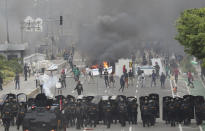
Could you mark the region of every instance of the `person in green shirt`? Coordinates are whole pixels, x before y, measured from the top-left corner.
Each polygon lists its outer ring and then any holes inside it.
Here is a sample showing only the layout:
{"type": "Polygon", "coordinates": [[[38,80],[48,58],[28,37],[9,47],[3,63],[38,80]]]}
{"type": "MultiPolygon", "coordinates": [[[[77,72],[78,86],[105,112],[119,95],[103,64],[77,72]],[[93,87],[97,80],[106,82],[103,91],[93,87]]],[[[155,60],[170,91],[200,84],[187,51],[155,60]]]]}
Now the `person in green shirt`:
{"type": "Polygon", "coordinates": [[[170,69],[168,63],[165,67],[166,74],[166,78],[169,77],[170,79],[170,75],[169,72],[170,74],[170,69]]]}

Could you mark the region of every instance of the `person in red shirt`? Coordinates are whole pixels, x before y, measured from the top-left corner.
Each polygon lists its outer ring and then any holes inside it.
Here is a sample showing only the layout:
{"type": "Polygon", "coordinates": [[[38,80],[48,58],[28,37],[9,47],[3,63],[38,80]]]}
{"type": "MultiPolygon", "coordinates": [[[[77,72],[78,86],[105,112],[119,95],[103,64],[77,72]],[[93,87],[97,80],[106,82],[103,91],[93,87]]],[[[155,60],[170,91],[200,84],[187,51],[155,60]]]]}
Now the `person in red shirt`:
{"type": "Polygon", "coordinates": [[[127,66],[123,65],[123,75],[126,71],[126,67],[127,66]]]}
{"type": "Polygon", "coordinates": [[[176,68],[174,70],[175,81],[177,84],[178,80],[179,70],[176,68]]]}
{"type": "Polygon", "coordinates": [[[193,83],[192,80],[193,82],[193,77],[191,73],[192,72],[189,72],[187,73],[188,77],[188,86],[191,84],[193,87],[193,83]]]}

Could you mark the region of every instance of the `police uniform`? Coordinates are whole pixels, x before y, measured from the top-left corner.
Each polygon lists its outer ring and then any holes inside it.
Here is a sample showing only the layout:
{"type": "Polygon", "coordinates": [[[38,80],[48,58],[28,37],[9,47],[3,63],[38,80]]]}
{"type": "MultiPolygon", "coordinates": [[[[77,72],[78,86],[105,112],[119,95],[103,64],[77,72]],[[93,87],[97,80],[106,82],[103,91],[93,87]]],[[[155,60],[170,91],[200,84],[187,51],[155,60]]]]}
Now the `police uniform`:
{"type": "Polygon", "coordinates": [[[9,130],[11,119],[12,114],[11,116],[11,110],[10,103],[5,103],[4,107],[3,105],[2,114],[2,118],[3,124],[5,128],[5,131],[9,131],[9,130]]]}

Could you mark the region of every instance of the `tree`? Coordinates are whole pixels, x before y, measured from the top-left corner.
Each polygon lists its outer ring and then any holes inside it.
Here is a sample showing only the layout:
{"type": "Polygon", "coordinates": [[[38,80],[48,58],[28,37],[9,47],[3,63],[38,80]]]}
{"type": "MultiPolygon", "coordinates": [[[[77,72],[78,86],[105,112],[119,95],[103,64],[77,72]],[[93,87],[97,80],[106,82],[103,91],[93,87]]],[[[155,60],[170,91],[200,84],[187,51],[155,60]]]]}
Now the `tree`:
{"type": "Polygon", "coordinates": [[[184,48],[185,52],[194,56],[199,59],[203,60],[205,63],[205,8],[201,8],[197,9],[192,9],[186,10],[183,12],[181,14],[176,23],[176,25],[178,33],[176,36],[176,40],[178,40],[180,44],[184,46],[184,48]]]}

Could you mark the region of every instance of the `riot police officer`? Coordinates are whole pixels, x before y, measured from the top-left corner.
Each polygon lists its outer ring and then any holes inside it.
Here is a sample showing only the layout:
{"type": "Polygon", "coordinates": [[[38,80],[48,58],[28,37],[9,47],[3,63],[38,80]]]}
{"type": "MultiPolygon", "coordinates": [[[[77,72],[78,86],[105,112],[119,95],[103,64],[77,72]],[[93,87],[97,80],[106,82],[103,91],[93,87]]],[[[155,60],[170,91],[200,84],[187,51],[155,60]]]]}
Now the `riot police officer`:
{"type": "Polygon", "coordinates": [[[119,100],[118,106],[118,110],[119,120],[121,121],[119,121],[122,127],[126,126],[126,122],[127,112],[127,106],[125,102],[126,101],[121,100],[120,102],[119,100]]]}
{"type": "Polygon", "coordinates": [[[19,130],[20,125],[21,125],[26,112],[26,109],[24,104],[23,103],[19,103],[19,105],[16,119],[17,130],[19,130]]]}
{"type": "Polygon", "coordinates": [[[191,117],[192,113],[191,115],[192,110],[191,106],[189,102],[189,100],[188,102],[185,98],[181,106],[181,110],[182,112],[181,111],[182,115],[181,113],[182,119],[184,121],[184,125],[189,125],[191,122],[191,117]]]}
{"type": "Polygon", "coordinates": [[[110,128],[112,117],[112,109],[110,101],[106,101],[103,107],[104,120],[106,125],[107,125],[107,128],[110,128]]]}
{"type": "Polygon", "coordinates": [[[97,111],[98,113],[97,108],[95,104],[89,103],[88,108],[88,113],[87,111],[88,117],[88,122],[92,128],[92,126],[93,124],[95,128],[96,127],[97,121],[98,120],[97,115],[97,111]]]}
{"type": "Polygon", "coordinates": [[[171,99],[171,100],[168,106],[168,119],[170,122],[172,127],[173,126],[177,126],[175,125],[176,123],[176,112],[177,110],[175,104],[174,99],[171,99]]]}
{"type": "Polygon", "coordinates": [[[9,131],[10,124],[12,115],[11,116],[11,112],[10,103],[5,103],[2,110],[2,118],[3,124],[5,128],[5,131],[9,131]]]}
{"type": "Polygon", "coordinates": [[[76,129],[81,129],[82,123],[83,125],[83,121],[82,118],[83,120],[82,114],[83,116],[82,112],[83,114],[81,106],[80,101],[77,101],[75,112],[76,120],[77,120],[76,123],[76,129]]]}
{"type": "Polygon", "coordinates": [[[128,109],[128,115],[129,125],[131,121],[132,123],[133,124],[137,124],[137,120],[138,110],[137,112],[138,108],[138,105],[136,100],[132,100],[128,102],[127,111],[128,109]]]}
{"type": "Polygon", "coordinates": [[[149,127],[151,123],[150,119],[151,121],[152,113],[150,112],[150,108],[148,104],[148,100],[145,100],[141,108],[141,113],[143,125],[144,128],[147,123],[148,128],[149,127]]]}
{"type": "Polygon", "coordinates": [[[148,106],[149,110],[150,114],[151,112],[150,120],[150,124],[153,125],[155,124],[156,120],[157,107],[155,101],[153,100],[149,100],[148,106]]]}

